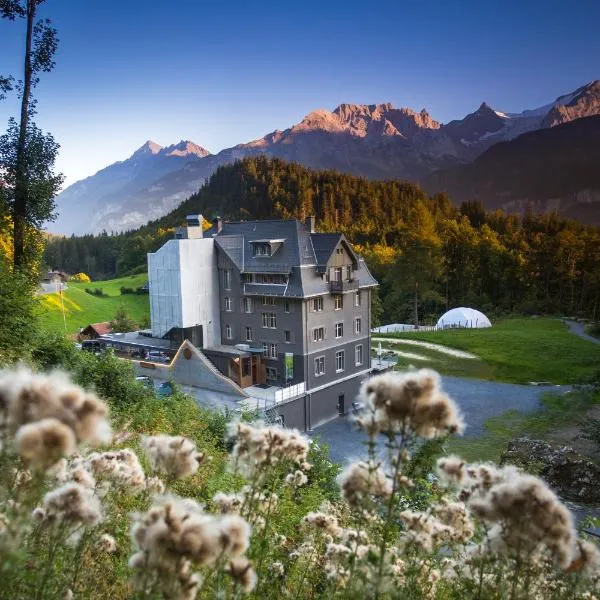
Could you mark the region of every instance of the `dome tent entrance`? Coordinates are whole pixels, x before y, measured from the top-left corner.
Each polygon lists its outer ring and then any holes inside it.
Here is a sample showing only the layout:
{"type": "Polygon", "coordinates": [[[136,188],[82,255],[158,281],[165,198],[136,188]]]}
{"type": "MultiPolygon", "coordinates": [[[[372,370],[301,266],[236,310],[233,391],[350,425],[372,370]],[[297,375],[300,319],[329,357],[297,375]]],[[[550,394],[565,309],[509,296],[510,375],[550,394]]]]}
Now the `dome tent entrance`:
{"type": "Polygon", "coordinates": [[[437,323],[436,327],[440,329],[457,328],[482,328],[491,327],[491,323],[487,316],[481,312],[475,309],[463,307],[459,307],[450,310],[440,317],[437,323]]]}

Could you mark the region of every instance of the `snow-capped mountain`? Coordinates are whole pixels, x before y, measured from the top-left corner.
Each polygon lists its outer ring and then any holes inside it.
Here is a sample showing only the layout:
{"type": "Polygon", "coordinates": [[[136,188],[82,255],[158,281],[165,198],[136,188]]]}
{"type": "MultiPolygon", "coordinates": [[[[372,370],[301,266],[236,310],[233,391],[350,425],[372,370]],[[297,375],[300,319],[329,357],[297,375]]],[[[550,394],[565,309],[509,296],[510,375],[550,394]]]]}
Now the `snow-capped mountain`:
{"type": "Polygon", "coordinates": [[[525,133],[600,114],[600,81],[594,81],[543,106],[518,113],[508,113],[492,108],[484,101],[476,111],[444,125],[437,121],[424,109],[418,112],[408,108],[396,108],[388,103],[367,105],[341,104],[332,111],[321,109],[310,112],[298,123],[283,131],[276,130],[256,140],[226,149],[215,155],[188,141],[164,148],[148,141],[127,160],[113,164],[95,175],[72,185],[58,196],[59,219],[49,229],[59,233],[115,231],[133,228],[165,214],[198,189],[218,166],[249,156],[265,154],[300,163],[312,168],[329,168],[377,179],[397,178],[419,180],[434,171],[469,163],[495,144],[513,139],[525,133]]]}

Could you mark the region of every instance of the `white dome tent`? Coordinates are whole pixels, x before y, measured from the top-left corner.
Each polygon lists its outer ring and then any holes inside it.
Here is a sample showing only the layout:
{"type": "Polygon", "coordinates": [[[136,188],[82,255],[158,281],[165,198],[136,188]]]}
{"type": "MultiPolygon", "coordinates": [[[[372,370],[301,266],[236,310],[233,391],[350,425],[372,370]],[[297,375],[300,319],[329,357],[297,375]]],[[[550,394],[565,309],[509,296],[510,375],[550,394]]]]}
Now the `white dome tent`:
{"type": "Polygon", "coordinates": [[[461,328],[486,328],[492,326],[490,321],[486,315],[475,309],[464,307],[458,307],[450,310],[440,317],[436,326],[438,329],[461,328]]]}

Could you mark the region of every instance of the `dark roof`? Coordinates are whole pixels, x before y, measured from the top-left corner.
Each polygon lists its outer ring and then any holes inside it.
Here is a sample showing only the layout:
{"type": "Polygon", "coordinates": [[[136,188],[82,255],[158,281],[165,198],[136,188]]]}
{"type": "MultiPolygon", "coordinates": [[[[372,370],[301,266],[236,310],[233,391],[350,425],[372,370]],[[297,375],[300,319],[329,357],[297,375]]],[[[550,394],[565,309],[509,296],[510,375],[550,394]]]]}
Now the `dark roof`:
{"type": "Polygon", "coordinates": [[[301,221],[277,219],[252,221],[224,222],[219,233],[214,226],[204,233],[205,237],[213,237],[219,250],[225,254],[241,273],[282,273],[289,274],[288,285],[245,284],[245,293],[249,295],[272,295],[288,297],[303,297],[328,293],[328,287],[322,276],[330,257],[341,241],[346,245],[355,263],[356,272],[361,288],[376,286],[377,283],[368,270],[365,264],[354,252],[344,236],[338,233],[312,233],[301,221]],[[278,247],[272,256],[255,256],[253,252],[253,243],[267,240],[278,241],[278,247]]]}
{"type": "Polygon", "coordinates": [[[112,329],[109,322],[103,322],[99,323],[90,324],[84,328],[81,333],[84,333],[89,330],[92,330],[99,336],[111,333],[112,329]]]}
{"type": "Polygon", "coordinates": [[[336,233],[313,233],[311,237],[317,264],[326,264],[334,250],[337,246],[342,236],[336,233]]]}

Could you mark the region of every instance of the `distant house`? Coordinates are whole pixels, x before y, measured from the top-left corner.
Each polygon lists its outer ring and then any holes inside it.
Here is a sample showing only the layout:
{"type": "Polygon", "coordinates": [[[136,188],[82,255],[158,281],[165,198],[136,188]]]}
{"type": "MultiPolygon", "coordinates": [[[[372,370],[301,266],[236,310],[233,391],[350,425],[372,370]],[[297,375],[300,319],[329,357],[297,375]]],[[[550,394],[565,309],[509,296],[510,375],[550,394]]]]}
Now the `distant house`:
{"type": "Polygon", "coordinates": [[[68,274],[62,271],[50,271],[46,273],[43,279],[44,282],[49,283],[62,283],[67,282],[69,278],[68,274]]]}
{"type": "Polygon", "coordinates": [[[94,339],[96,339],[104,335],[111,333],[112,329],[109,322],[102,322],[100,323],[90,324],[79,332],[78,337],[80,341],[94,339]]]}

